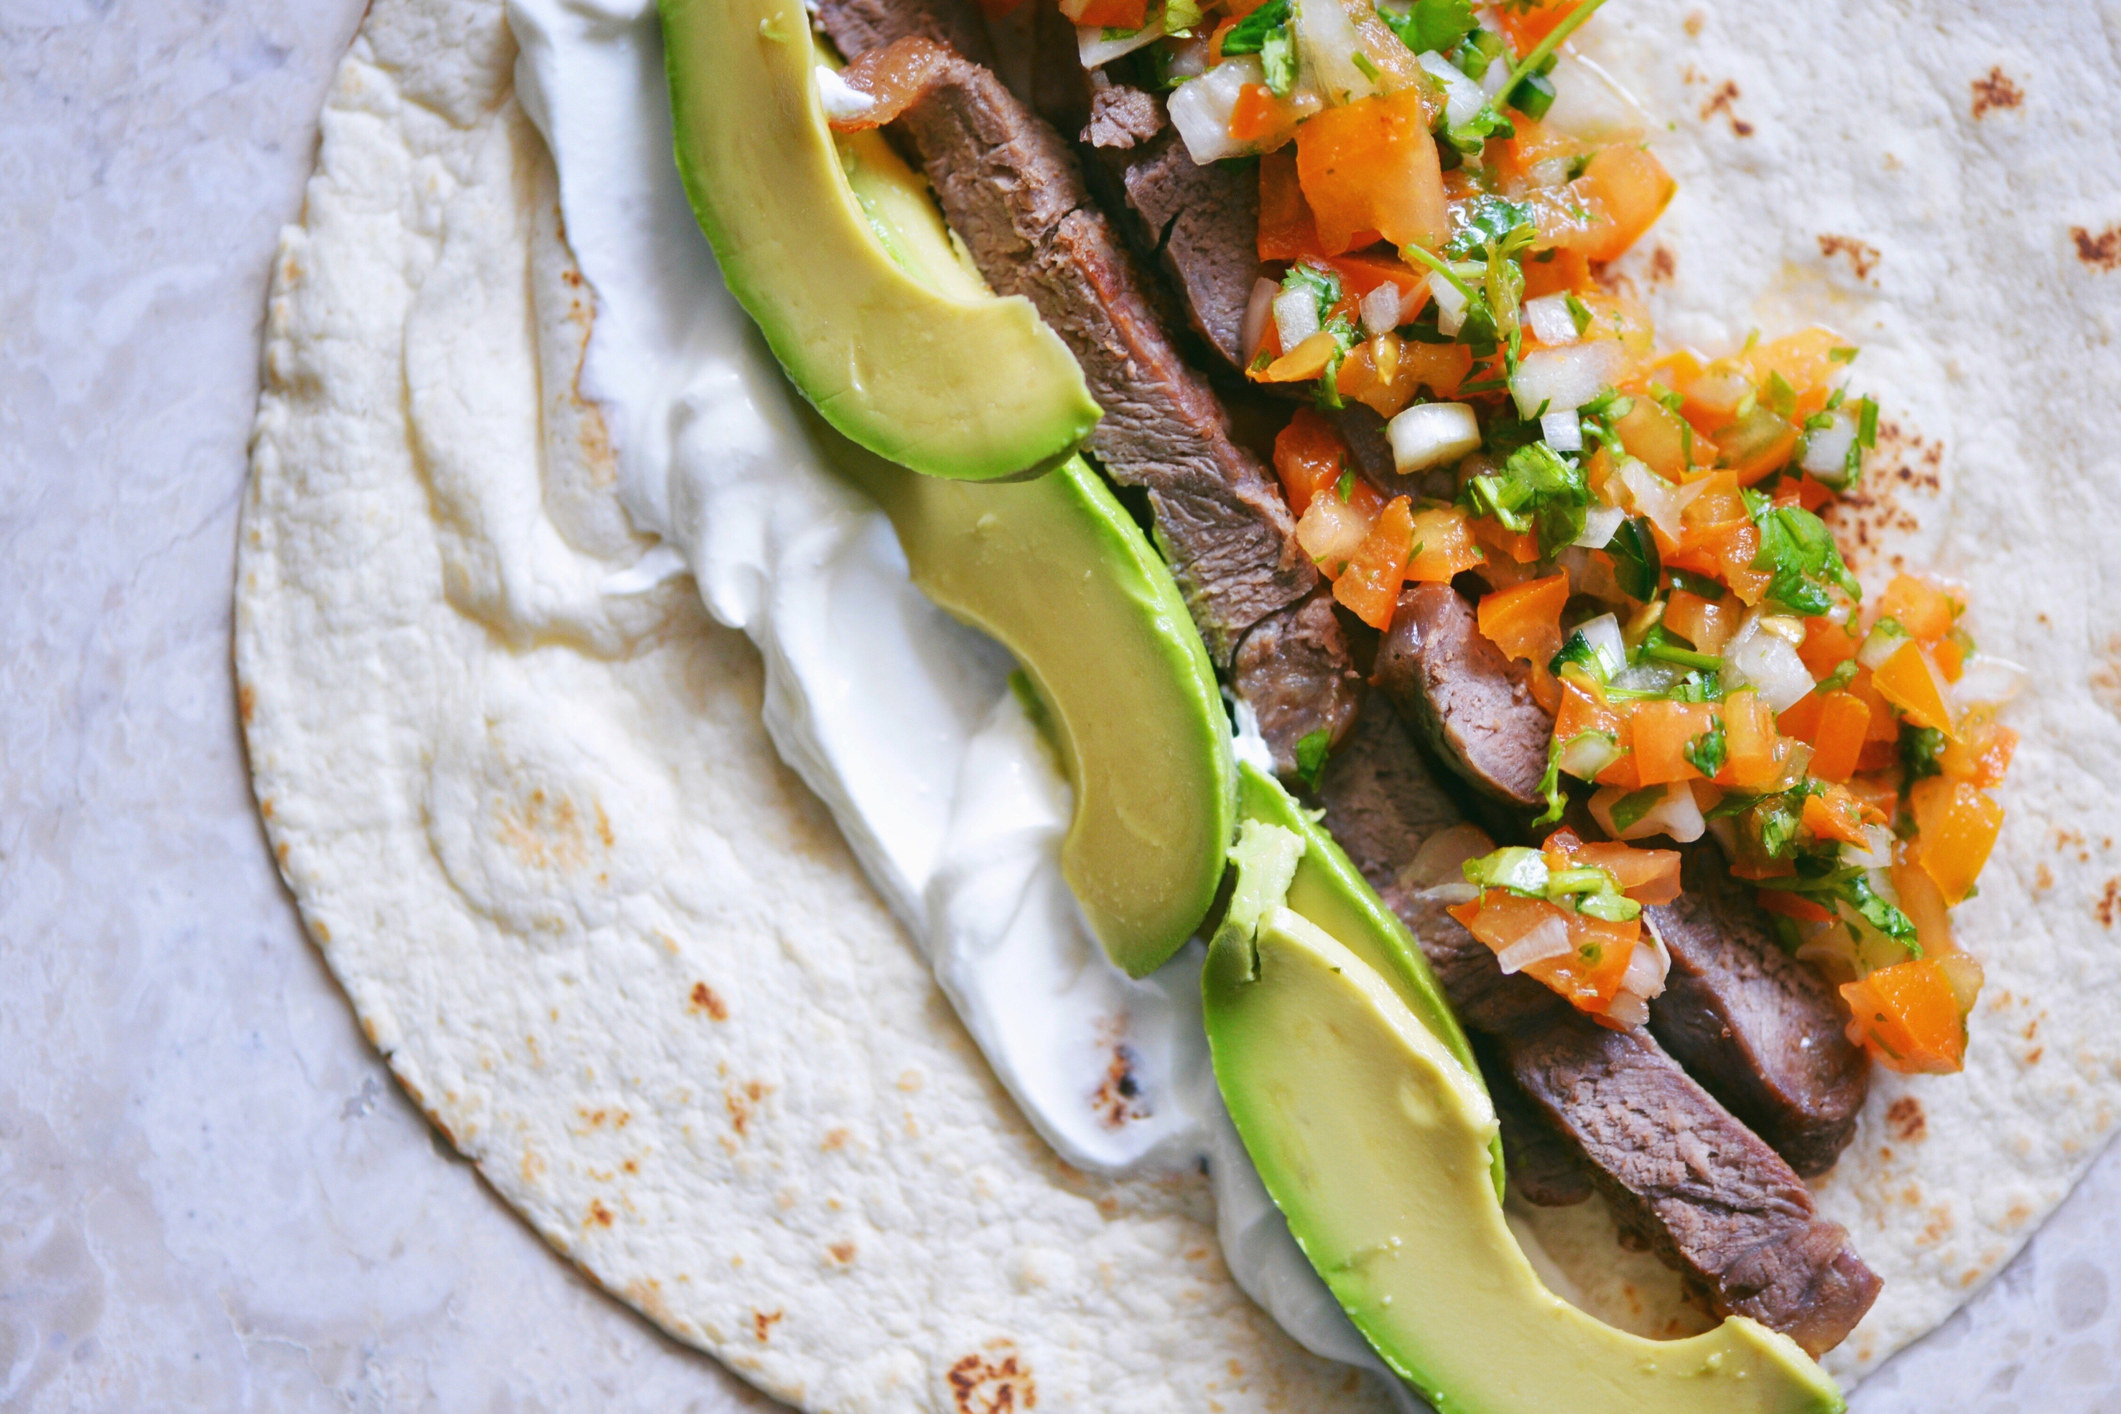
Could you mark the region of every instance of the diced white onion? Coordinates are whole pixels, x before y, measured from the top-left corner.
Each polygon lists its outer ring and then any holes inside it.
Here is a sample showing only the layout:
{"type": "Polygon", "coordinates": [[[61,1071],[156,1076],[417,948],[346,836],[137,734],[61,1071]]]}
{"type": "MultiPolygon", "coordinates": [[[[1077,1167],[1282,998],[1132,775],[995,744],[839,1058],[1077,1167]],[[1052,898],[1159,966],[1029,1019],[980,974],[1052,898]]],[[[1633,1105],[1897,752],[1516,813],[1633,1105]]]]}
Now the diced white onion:
{"type": "Polygon", "coordinates": [[[1651,127],[1649,115],[1639,102],[1596,63],[1579,55],[1563,55],[1548,76],[1556,91],[1555,100],[1542,121],[1547,129],[1601,145],[1639,134],[1651,127]]]}
{"type": "Polygon", "coordinates": [[[1617,475],[1636,511],[1646,516],[1672,540],[1681,539],[1685,529],[1681,516],[1685,504],[1680,499],[1681,489],[1636,459],[1629,457],[1619,460],[1617,475]]]}
{"type": "Polygon", "coordinates": [[[1165,74],[1173,80],[1182,80],[1200,76],[1209,68],[1209,37],[1197,31],[1193,39],[1181,42],[1166,51],[1165,74]]]}
{"type": "Polygon", "coordinates": [[[1861,828],[1867,841],[1864,846],[1843,843],[1841,851],[1842,863],[1868,869],[1886,869],[1892,864],[1894,837],[1890,829],[1883,825],[1868,825],[1861,828]]]}
{"type": "Polygon", "coordinates": [[[1168,96],[1167,112],[1195,164],[1201,165],[1249,153],[1252,148],[1231,138],[1229,124],[1235,106],[1246,84],[1264,84],[1264,69],[1256,54],[1226,58],[1199,77],[1183,82],[1168,96]]]}
{"type": "MultiPolygon", "coordinates": [[[[1484,97],[1492,98],[1499,94],[1507,83],[1513,66],[1507,59],[1499,57],[1493,60],[1479,82],[1484,97]]],[[[1499,27],[1499,21],[1490,27],[1499,27]]]]}
{"type": "Polygon", "coordinates": [[[2013,699],[2023,688],[2029,676],[2028,670],[2015,662],[1995,655],[1976,653],[1966,659],[1958,682],[1952,685],[1953,705],[1956,712],[1977,704],[1999,705],[2013,699]]]}
{"type": "Polygon", "coordinates": [[[1598,657],[1605,676],[1611,678],[1627,668],[1627,652],[1624,638],[1616,616],[1610,612],[1586,621],[1573,629],[1571,635],[1580,634],[1598,657]]]}
{"type": "Polygon", "coordinates": [[[1418,891],[1466,883],[1462,866],[1466,861],[1483,857],[1494,850],[1492,839],[1476,825],[1462,823],[1439,832],[1425,840],[1413,859],[1400,870],[1396,878],[1401,887],[1418,891]]]}
{"type": "Polygon", "coordinates": [[[1279,294],[1272,300],[1272,310],[1283,353],[1293,351],[1299,344],[1319,331],[1320,322],[1316,296],[1308,290],[1298,289],[1279,294]]]}
{"type": "Polygon", "coordinates": [[[1455,336],[1463,326],[1467,308],[1467,297],[1449,280],[1440,273],[1432,272],[1428,279],[1430,293],[1437,306],[1439,332],[1447,336],[1455,336]]]}
{"type": "Polygon", "coordinates": [[[1630,667],[1615,675],[1611,685],[1624,691],[1663,694],[1678,686],[1686,677],[1686,670],[1672,664],[1657,662],[1645,662],[1630,667]]]}
{"type": "Polygon", "coordinates": [[[1663,799],[1625,830],[1616,828],[1611,815],[1611,805],[1628,793],[1623,787],[1606,787],[1593,795],[1590,805],[1594,817],[1612,838],[1628,841],[1664,834],[1681,844],[1700,839],[1705,827],[1704,817],[1692,793],[1683,782],[1665,786],[1663,799]]]}
{"type": "Polygon", "coordinates": [[[1572,950],[1566,924],[1560,917],[1549,914],[1523,936],[1500,951],[1497,955],[1503,974],[1511,975],[1536,962],[1568,955],[1572,950]]]}
{"type": "Polygon", "coordinates": [[[815,75],[822,107],[829,121],[845,121],[860,117],[877,105],[874,96],[855,88],[844,80],[838,71],[823,65],[817,65],[815,75]]]}
{"type": "Polygon", "coordinates": [[[1838,485],[1845,479],[1847,455],[1857,433],[1857,421],[1842,410],[1837,410],[1830,425],[1807,433],[1804,454],[1799,465],[1804,471],[1829,484],[1838,485]]]}
{"type": "Polygon", "coordinates": [[[1468,404],[1445,402],[1412,405],[1395,416],[1387,425],[1387,434],[1397,470],[1405,475],[1462,458],[1482,445],[1476,413],[1468,404]]]}
{"type": "Polygon", "coordinates": [[[1624,357],[1618,341],[1598,340],[1558,349],[1543,349],[1524,355],[1509,385],[1520,415],[1528,419],[1542,411],[1574,410],[1589,401],[1617,378],[1624,357]]]}
{"type": "Polygon", "coordinates": [[[1328,105],[1342,105],[1371,95],[1377,90],[1373,79],[1354,63],[1353,56],[1361,52],[1360,38],[1340,0],[1297,0],[1294,6],[1294,27],[1300,66],[1306,80],[1317,89],[1328,105]]]}
{"type": "Polygon", "coordinates": [[[1369,532],[1370,524],[1358,508],[1342,500],[1333,488],[1328,487],[1314,495],[1296,526],[1298,544],[1314,562],[1337,572],[1339,565],[1353,556],[1369,532]]]}
{"type": "Polygon", "coordinates": [[[1544,442],[1558,452],[1578,452],[1582,451],[1581,418],[1575,409],[1549,411],[1541,416],[1541,435],[1544,442]]]}
{"type": "Polygon", "coordinates": [[[1538,160],[1529,167],[1528,174],[1533,184],[1538,187],[1559,187],[1568,181],[1569,160],[1560,156],[1538,160]]]}
{"type": "Polygon", "coordinates": [[[1280,293],[1279,282],[1263,277],[1256,280],[1249,297],[1240,332],[1242,350],[1248,362],[1258,351],[1264,339],[1267,323],[1272,314],[1273,303],[1280,293]]]}
{"type": "Polygon", "coordinates": [[[1626,519],[1626,512],[1620,508],[1594,504],[1586,511],[1585,530],[1571,543],[1587,549],[1602,549],[1610,544],[1621,523],[1626,519]]]}
{"type": "Polygon", "coordinates": [[[1404,306],[1404,295],[1400,285],[1387,280],[1364,296],[1359,306],[1361,323],[1365,333],[1373,338],[1396,329],[1401,321],[1401,313],[1404,306]]]}
{"type": "Polygon", "coordinates": [[[1479,85],[1436,51],[1427,51],[1417,57],[1422,68],[1441,83],[1445,94],[1445,116],[1448,124],[1455,127],[1465,124],[1478,114],[1487,101],[1487,96],[1479,85]]]}
{"type": "Polygon", "coordinates": [[[1762,629],[1762,616],[1757,609],[1749,614],[1736,634],[1725,644],[1723,682],[1727,691],[1751,685],[1778,715],[1812,692],[1816,685],[1794,646],[1776,633],[1762,629]]]}
{"type": "MultiPolygon", "coordinates": [[[[1628,990],[1621,990],[1616,993],[1607,1005],[1604,1015],[1625,1029],[1636,1029],[1645,1025],[1649,1015],[1647,1002],[1640,996],[1628,990]]],[[[1638,946],[1634,955],[1639,957],[1643,950],[1638,946]]]]}
{"type": "Polygon", "coordinates": [[[1563,746],[1559,759],[1560,770],[1575,778],[1590,781],[1622,756],[1621,749],[1608,733],[1584,731],[1563,746]]]}
{"type": "Polygon", "coordinates": [[[1575,320],[1568,306],[1569,296],[1563,292],[1538,297],[1525,302],[1523,309],[1526,322],[1532,333],[1543,345],[1558,346],[1574,343],[1579,338],[1575,320]]]}
{"type": "Polygon", "coordinates": [[[1642,999],[1654,998],[1662,993],[1666,978],[1666,961],[1646,936],[1638,940],[1621,983],[1621,991],[1642,999]]]}
{"type": "Polygon", "coordinates": [[[1861,665],[1874,671],[1882,667],[1911,637],[1896,621],[1882,620],[1871,629],[1858,649],[1857,658],[1861,665]]]}
{"type": "Polygon", "coordinates": [[[1755,394],[1751,383],[1735,370],[1726,368],[1704,373],[1692,381],[1684,391],[1687,399],[1716,414],[1733,415],[1744,399],[1755,394]]]}
{"type": "Polygon", "coordinates": [[[1077,26],[1080,62],[1085,70],[1094,69],[1154,42],[1163,36],[1162,19],[1158,18],[1131,35],[1106,40],[1104,28],[1077,26]]]}

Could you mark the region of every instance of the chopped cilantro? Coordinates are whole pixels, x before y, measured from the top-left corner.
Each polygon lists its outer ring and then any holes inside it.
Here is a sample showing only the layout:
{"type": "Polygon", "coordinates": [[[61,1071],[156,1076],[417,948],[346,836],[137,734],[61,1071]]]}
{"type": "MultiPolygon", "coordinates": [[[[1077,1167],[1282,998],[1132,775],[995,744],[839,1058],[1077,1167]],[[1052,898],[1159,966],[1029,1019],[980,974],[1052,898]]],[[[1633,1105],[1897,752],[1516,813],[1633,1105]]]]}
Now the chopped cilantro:
{"type": "Polygon", "coordinates": [[[1876,446],[1878,423],[1878,408],[1874,399],[1867,396],[1858,402],[1858,429],[1847,453],[1844,470],[1843,491],[1853,490],[1860,481],[1863,454],[1876,446]]]}
{"type": "Polygon", "coordinates": [[[1418,0],[1403,14],[1388,6],[1378,6],[1378,15],[1415,54],[1432,51],[1443,53],[1457,46],[1478,28],[1469,0],[1418,0]]]}
{"type": "Polygon", "coordinates": [[[1471,478],[1462,494],[1475,514],[1491,516],[1513,533],[1537,530],[1542,553],[1549,556],[1583,533],[1589,496],[1582,470],[1542,442],[1528,442],[1512,453],[1499,471],[1471,478]]]}
{"type": "Polygon", "coordinates": [[[1573,293],[1568,293],[1565,297],[1565,305],[1579,338],[1586,332],[1592,321],[1591,310],[1573,293]]]}
{"type": "Polygon", "coordinates": [[[1200,0],[1165,0],[1163,11],[1163,27],[1166,35],[1173,38],[1188,37],[1193,26],[1199,23],[1203,17],[1203,9],[1200,0]]]}
{"type": "Polygon", "coordinates": [[[1330,728],[1320,727],[1300,738],[1296,744],[1294,753],[1298,770],[1307,785],[1315,789],[1321,772],[1328,756],[1331,744],[1330,728]]]}
{"type": "Polygon", "coordinates": [[[1580,629],[1571,632],[1562,648],[1549,660],[1548,671],[1558,676],[1566,666],[1573,664],[1579,666],[1601,683],[1611,676],[1605,661],[1580,629]]]}
{"type": "Polygon", "coordinates": [[[1711,729],[1688,743],[1684,749],[1685,759],[1706,777],[1714,778],[1725,762],[1727,753],[1727,740],[1724,724],[1718,718],[1711,729]]]}
{"type": "Polygon", "coordinates": [[[1259,53],[1268,36],[1276,30],[1286,28],[1292,17],[1291,0],[1269,0],[1240,20],[1224,38],[1222,51],[1226,56],[1259,53]]]}
{"type": "Polygon", "coordinates": [[[1721,598],[1725,591],[1722,585],[1710,578],[1697,572],[1674,567],[1668,571],[1670,584],[1674,590],[1682,590],[1713,602],[1721,598]]]}
{"type": "Polygon", "coordinates": [[[1835,691],[1844,688],[1854,677],[1860,666],[1854,658],[1842,661],[1831,670],[1826,678],[1821,679],[1815,690],[1821,692],[1835,691]]]}
{"type": "Polygon", "coordinates": [[[1786,420],[1793,418],[1795,413],[1796,391],[1779,371],[1771,371],[1769,376],[1768,393],[1769,406],[1779,416],[1786,420]]]}
{"type": "Polygon", "coordinates": [[[1647,602],[1656,596],[1660,577],[1661,558],[1652,529],[1644,517],[1637,516],[1623,520],[1606,548],[1613,560],[1616,580],[1621,590],[1631,598],[1647,602]]]}
{"type": "Polygon", "coordinates": [[[1293,89],[1296,82],[1298,64],[1293,31],[1286,25],[1269,33],[1262,43],[1260,53],[1266,86],[1275,97],[1286,97],[1293,89]]]}
{"type": "Polygon", "coordinates": [[[1358,49],[1349,53],[1350,61],[1365,78],[1374,83],[1380,78],[1380,72],[1374,63],[1358,49]]]}
{"type": "Polygon", "coordinates": [[[1638,651],[1641,657],[1678,666],[1706,671],[1720,671],[1724,663],[1723,657],[1698,652],[1681,646],[1660,623],[1652,626],[1638,651]]]}
{"type": "Polygon", "coordinates": [[[1561,819],[1567,804],[1567,794],[1561,783],[1561,760],[1565,745],[1559,738],[1550,738],[1547,764],[1539,786],[1540,792],[1546,802],[1546,809],[1533,823],[1535,828],[1557,822],[1561,819]]]}
{"type": "Polygon", "coordinates": [[[1640,916],[1643,905],[1619,892],[1582,895],[1577,899],[1576,908],[1580,913],[1614,923],[1632,921],[1640,916]]]}
{"type": "Polygon", "coordinates": [[[1906,785],[1942,773],[1939,757],[1947,744],[1943,734],[1940,730],[1903,723],[1900,730],[1898,748],[1906,785]]]}
{"type": "Polygon", "coordinates": [[[1543,853],[1533,848],[1518,846],[1500,848],[1482,857],[1466,860],[1461,868],[1467,881],[1483,888],[1498,888],[1527,897],[1546,898],[1550,875],[1543,853]]]}
{"type": "Polygon", "coordinates": [[[1831,348],[1827,355],[1830,361],[1845,364],[1852,363],[1861,351],[1855,347],[1845,346],[1831,348]]]}
{"type": "Polygon", "coordinates": [[[1758,491],[1747,489],[1744,496],[1760,535],[1760,547],[1750,567],[1773,575],[1765,598],[1803,617],[1823,615],[1834,606],[1827,586],[1838,586],[1853,599],[1861,599],[1861,586],[1844,564],[1830,532],[1815,514],[1796,506],[1776,506],[1758,491]]]}
{"type": "Polygon", "coordinates": [[[1344,468],[1336,484],[1336,491],[1339,498],[1343,503],[1347,503],[1351,497],[1355,479],[1353,468],[1344,468]]]}
{"type": "Polygon", "coordinates": [[[1536,121],[1545,117],[1555,101],[1557,91],[1553,82],[1542,73],[1528,74],[1508,90],[1507,101],[1510,107],[1536,121]]]}
{"type": "Polygon", "coordinates": [[[1487,245],[1493,242],[1504,254],[1514,254],[1537,236],[1537,225],[1529,203],[1516,203],[1499,196],[1482,195],[1468,205],[1453,209],[1452,218],[1458,224],[1443,253],[1454,261],[1478,254],[1487,245]]]}

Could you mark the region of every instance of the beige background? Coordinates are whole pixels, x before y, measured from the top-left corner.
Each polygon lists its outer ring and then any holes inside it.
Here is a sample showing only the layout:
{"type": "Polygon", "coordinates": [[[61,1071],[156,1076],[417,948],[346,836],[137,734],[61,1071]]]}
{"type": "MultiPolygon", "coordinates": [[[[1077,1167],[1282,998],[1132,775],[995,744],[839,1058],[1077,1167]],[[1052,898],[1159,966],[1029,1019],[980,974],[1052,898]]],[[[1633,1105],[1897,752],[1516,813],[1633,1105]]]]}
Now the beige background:
{"type": "MultiPolygon", "coordinates": [[[[0,1409],[744,1409],[737,1384],[585,1286],[455,1162],[388,1082],[300,931],[265,854],[244,781],[228,665],[228,596],[264,284],[277,227],[295,215],[327,74],[359,16],[358,3],[7,1],[0,9],[0,405],[0,1409]]],[[[2107,1297],[2121,1273],[2121,1170],[2109,1161],[1995,1287],[1865,1387],[1858,1409],[2121,1410],[2121,1311],[2107,1297]]]]}

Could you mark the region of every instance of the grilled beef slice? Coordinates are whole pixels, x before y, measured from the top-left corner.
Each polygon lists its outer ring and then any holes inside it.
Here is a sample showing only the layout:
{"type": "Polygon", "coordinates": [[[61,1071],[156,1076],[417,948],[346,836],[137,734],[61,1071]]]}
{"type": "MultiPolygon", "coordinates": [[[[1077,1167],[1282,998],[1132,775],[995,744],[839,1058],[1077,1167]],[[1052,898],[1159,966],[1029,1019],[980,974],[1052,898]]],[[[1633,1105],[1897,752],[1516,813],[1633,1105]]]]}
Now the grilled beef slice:
{"type": "Polygon", "coordinates": [[[1473,607],[1448,584],[1420,583],[1403,591],[1391,625],[1379,649],[1374,678],[1405,719],[1417,727],[1442,761],[1485,795],[1512,806],[1531,809],[1544,802],[1540,789],[1554,720],[1531,696],[1525,666],[1508,659],[1480,632],[1473,607]]]}
{"type": "Polygon", "coordinates": [[[1095,83],[1089,121],[1081,136],[1120,194],[1129,215],[1138,251],[1162,264],[1181,300],[1189,323],[1232,369],[1243,368],[1242,326],[1251,291],[1263,268],[1256,249],[1259,203],[1258,177],[1251,165],[1195,164],[1166,117],[1162,98],[1137,88],[1095,83]]]}
{"type": "MultiPolygon", "coordinates": [[[[983,68],[952,54],[929,70],[927,85],[897,123],[918,150],[941,207],[990,285],[1001,293],[1026,295],[1074,353],[1104,414],[1090,446],[1116,481],[1146,490],[1157,538],[1215,661],[1226,669],[1241,663],[1232,683],[1241,695],[1272,685],[1271,702],[1259,712],[1262,732],[1284,772],[1294,772],[1296,743],[1318,731],[1337,741],[1354,715],[1361,688],[1336,619],[1302,607],[1323,582],[1294,539],[1294,523],[1276,482],[1256,458],[1232,440],[1226,414],[1203,379],[1182,362],[1146,299],[1144,277],[1089,194],[1069,145],[983,68]],[[1268,646],[1245,652],[1246,639],[1257,630],[1269,633],[1268,646]]],[[[840,0],[830,0],[819,13],[828,35],[844,47],[867,31],[842,33],[840,0]]]]}
{"type": "MultiPolygon", "coordinates": [[[[1453,1008],[1528,1101],[1587,1161],[1590,1180],[1607,1198],[1625,1226],[1689,1279],[1716,1311],[1752,1316],[1817,1353],[1840,1341],[1874,1301],[1879,1283],[1850,1247],[1844,1229],[1818,1217],[1803,1182],[1782,1159],[1696,1083],[1648,1034],[1603,1028],[1527,975],[1504,976],[1492,952],[1449,916],[1442,901],[1398,881],[1428,835],[1457,820],[1455,809],[1383,703],[1373,695],[1344,748],[1326,766],[1320,783],[1327,827],[1415,934],[1453,1008]]],[[[1536,1200],[1543,1186],[1536,1178],[1521,1189],[1536,1200]]]]}
{"type": "MultiPolygon", "coordinates": [[[[1706,840],[1685,849],[1682,899],[1647,912],[1673,959],[1665,993],[1651,1002],[1650,1029],[1672,1056],[1804,1175],[1827,1171],[1850,1139],[1867,1091],[1868,1064],[1843,1035],[1843,1012],[1823,978],[1783,953],[1749,888],[1731,878],[1719,848],[1706,840]]],[[[1529,697],[1522,665],[1508,663],[1479,631],[1472,607],[1446,585],[1423,585],[1406,591],[1378,654],[1376,680],[1393,703],[1421,725],[1442,758],[1471,780],[1513,804],[1534,805],[1553,719],[1529,697]]]]}
{"type": "Polygon", "coordinates": [[[1732,877],[1720,848],[1706,840],[1683,848],[1681,899],[1645,911],[1673,958],[1665,993],[1652,1004],[1650,1029],[1719,1099],[1787,1159],[1799,1174],[1816,1175],[1830,1169],[1851,1137],[1868,1089],[1868,1061],[1843,1033],[1841,1010],[1824,978],[1780,949],[1750,889],[1732,877]]]}
{"type": "Polygon", "coordinates": [[[962,0],[834,0],[817,10],[817,18],[842,57],[850,61],[863,52],[908,37],[925,38],[948,47],[971,62],[991,69],[996,61],[991,37],[978,9],[962,0]]]}

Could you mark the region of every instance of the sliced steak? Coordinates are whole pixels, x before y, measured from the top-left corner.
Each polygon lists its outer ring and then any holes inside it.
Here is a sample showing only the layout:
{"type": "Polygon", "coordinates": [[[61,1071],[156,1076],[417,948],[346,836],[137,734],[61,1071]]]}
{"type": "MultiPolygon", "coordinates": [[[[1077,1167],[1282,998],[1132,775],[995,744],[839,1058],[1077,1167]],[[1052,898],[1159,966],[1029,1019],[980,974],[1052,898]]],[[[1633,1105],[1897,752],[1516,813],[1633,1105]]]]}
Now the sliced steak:
{"type": "Polygon", "coordinates": [[[1815,1356],[1839,1343],[1874,1302],[1881,1283],[1849,1246],[1844,1229],[1817,1216],[1809,1190],[1772,1149],[1711,1098],[1643,1032],[1607,1030],[1579,1014],[1503,1038],[1511,1073],[1531,1100],[1580,1145],[1623,1226],[1647,1238],[1655,1251],[1705,1288],[1718,1312],[1752,1317],[1786,1334],[1815,1356]]]}
{"type": "Polygon", "coordinates": [[[1595,1188],[1592,1170],[1578,1145],[1523,1093],[1509,1068],[1508,1060],[1492,1039],[1480,1033],[1472,1033],[1473,1048],[1498,1119],[1510,1192],[1536,1205],[1548,1207],[1572,1206],[1588,1199],[1595,1188]]]}
{"type": "Polygon", "coordinates": [[[1509,805],[1529,809],[1544,803],[1539,788],[1546,766],[1553,719],[1530,694],[1526,666],[1509,660],[1480,632],[1473,606],[1448,584],[1422,583],[1404,590],[1378,653],[1373,679],[1444,762],[1483,794],[1509,805]]]}
{"type": "Polygon", "coordinates": [[[1413,932],[1454,1009],[1538,1112],[1586,1160],[1589,1179],[1610,1200],[1623,1223],[1689,1279],[1716,1311],[1752,1316],[1816,1353],[1839,1342],[1874,1301],[1879,1283],[1848,1244],[1844,1229],[1818,1217],[1802,1181],[1787,1163],[1695,1082],[1648,1034],[1603,1028],[1527,975],[1503,976],[1492,952],[1449,916],[1441,899],[1399,881],[1428,836],[1456,821],[1457,813],[1412,744],[1373,695],[1345,745],[1320,778],[1326,825],[1413,932]]]}
{"type": "Polygon", "coordinates": [[[1083,138],[1106,169],[1133,219],[1137,246],[1145,256],[1159,260],[1171,278],[1192,327],[1233,370],[1244,367],[1242,325],[1252,289],[1263,269],[1257,250],[1259,199],[1257,171],[1249,164],[1194,164],[1175,129],[1167,125],[1162,98],[1132,87],[1106,84],[1095,91],[1083,138]]]}
{"type": "Polygon", "coordinates": [[[1863,1053],[1845,1039],[1843,1008],[1822,976],[1781,950],[1751,888],[1731,876],[1721,848],[1706,840],[1684,848],[1681,899],[1645,911],[1673,958],[1664,994],[1652,1003],[1650,1030],[1670,1053],[1801,1173],[1812,1176],[1830,1169],[1851,1137],[1868,1089],[1869,1069],[1863,1053]]]}
{"type": "MultiPolygon", "coordinates": [[[[1146,491],[1158,541],[1216,663],[1230,669],[1256,629],[1268,635],[1246,658],[1242,683],[1273,683],[1276,762],[1294,772],[1293,744],[1320,729],[1337,741],[1359,687],[1342,638],[1307,612],[1292,613],[1323,582],[1294,539],[1294,521],[1272,475],[1232,438],[1226,414],[1205,381],[1183,363],[1146,299],[1144,278],[1103,214],[1092,204],[1071,147],[985,69],[953,55],[930,67],[926,85],[896,124],[916,147],[945,214],[996,291],[1026,296],[1074,353],[1104,414],[1090,445],[1114,480],[1146,491]]],[[[827,32],[838,40],[837,0],[821,11],[827,32]]]]}
{"type": "Polygon", "coordinates": [[[1232,690],[1253,709],[1261,734],[1278,761],[1296,762],[1300,745],[1309,734],[1324,731],[1328,742],[1342,741],[1362,702],[1361,681],[1350,660],[1349,649],[1329,587],[1322,584],[1305,598],[1262,619],[1239,645],[1231,665],[1232,690]]]}

